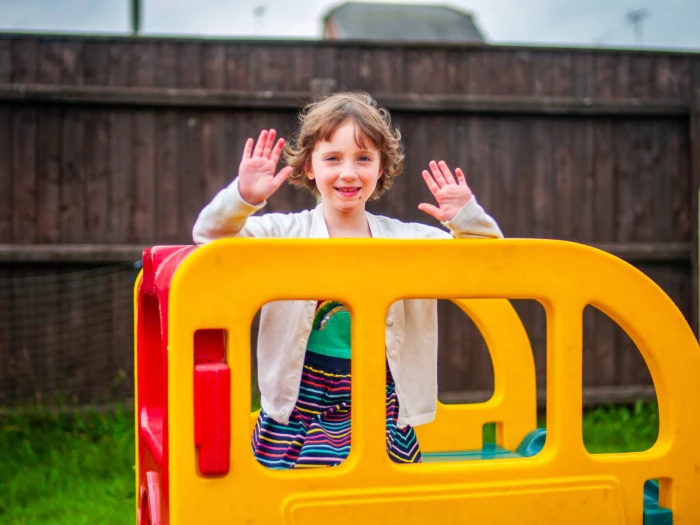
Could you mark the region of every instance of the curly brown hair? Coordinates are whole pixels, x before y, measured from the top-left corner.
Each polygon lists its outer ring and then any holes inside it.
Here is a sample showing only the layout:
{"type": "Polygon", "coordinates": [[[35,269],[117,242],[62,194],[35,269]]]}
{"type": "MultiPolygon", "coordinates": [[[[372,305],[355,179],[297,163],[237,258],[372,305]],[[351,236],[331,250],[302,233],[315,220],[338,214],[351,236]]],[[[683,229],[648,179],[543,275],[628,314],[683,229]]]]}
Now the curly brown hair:
{"type": "Polygon", "coordinates": [[[309,104],[299,113],[300,129],[296,137],[284,146],[284,161],[294,169],[289,178],[290,182],[297,187],[305,187],[315,195],[319,195],[315,181],[306,176],[311,167],[311,157],[318,141],[328,141],[336,129],[349,120],[355,123],[357,131],[355,140],[361,146],[367,138],[379,151],[381,156],[380,165],[381,176],[370,199],[377,199],[391,187],[393,179],[403,171],[404,163],[404,154],[399,130],[392,124],[390,114],[385,108],[379,107],[375,100],[368,94],[363,92],[345,92],[334,94],[309,104]]]}

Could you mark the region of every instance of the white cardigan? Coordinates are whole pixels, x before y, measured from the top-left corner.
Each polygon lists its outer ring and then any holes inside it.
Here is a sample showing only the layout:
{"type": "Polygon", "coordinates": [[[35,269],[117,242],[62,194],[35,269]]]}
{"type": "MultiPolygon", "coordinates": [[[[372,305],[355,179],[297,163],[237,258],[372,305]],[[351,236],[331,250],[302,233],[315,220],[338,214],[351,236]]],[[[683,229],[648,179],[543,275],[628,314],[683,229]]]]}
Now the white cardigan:
{"type": "MultiPolygon", "coordinates": [[[[435,416],[437,396],[437,301],[432,299],[398,300],[389,310],[386,321],[386,357],[394,380],[399,401],[398,427],[417,426],[432,421],[435,416]]],[[[276,301],[264,305],[261,311],[257,349],[258,377],[262,408],[280,424],[286,424],[297,400],[307,342],[311,329],[317,301],[276,301]]],[[[237,179],[219,192],[201,212],[193,228],[193,242],[200,244],[224,237],[276,237],[329,238],[321,206],[297,213],[270,213],[259,216],[250,216],[265,206],[265,202],[255,206],[249,204],[239,195],[237,179]]],[[[496,223],[472,197],[451,221],[443,224],[451,233],[421,223],[407,223],[366,212],[368,224],[373,238],[429,239],[462,238],[502,238],[503,234],[496,223]]]]}

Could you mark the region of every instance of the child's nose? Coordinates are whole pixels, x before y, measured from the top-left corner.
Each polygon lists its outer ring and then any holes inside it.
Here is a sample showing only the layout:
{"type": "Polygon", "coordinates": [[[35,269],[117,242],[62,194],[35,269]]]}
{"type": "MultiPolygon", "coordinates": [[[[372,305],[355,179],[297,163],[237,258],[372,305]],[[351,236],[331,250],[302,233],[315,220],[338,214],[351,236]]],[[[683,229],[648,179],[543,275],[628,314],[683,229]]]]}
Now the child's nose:
{"type": "Polygon", "coordinates": [[[340,173],[340,177],[343,179],[352,179],[356,177],[356,173],[354,169],[350,167],[344,167],[340,173]]]}

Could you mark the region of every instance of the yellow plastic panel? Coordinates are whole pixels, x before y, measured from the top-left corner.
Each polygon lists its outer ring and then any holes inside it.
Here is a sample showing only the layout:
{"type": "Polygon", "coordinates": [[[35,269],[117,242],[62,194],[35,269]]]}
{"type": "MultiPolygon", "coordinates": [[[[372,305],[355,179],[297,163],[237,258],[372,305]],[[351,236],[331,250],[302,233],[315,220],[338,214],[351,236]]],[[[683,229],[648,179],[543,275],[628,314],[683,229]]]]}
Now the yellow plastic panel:
{"type": "MultiPolygon", "coordinates": [[[[669,478],[662,486],[661,503],[672,507],[675,525],[700,524],[700,508],[694,500],[700,492],[700,421],[695,410],[700,394],[700,348],[681,312],[654,282],[625,262],[590,247],[555,241],[504,240],[432,241],[225,239],[199,248],[183,262],[172,283],[169,309],[170,525],[192,524],[284,523],[282,508],[295,498],[326,493],[346,494],[349,502],[358,491],[380,498],[388,492],[404,498],[405,523],[424,523],[437,519],[430,502],[435,494],[452,494],[467,486],[485,524],[512,514],[513,523],[536,518],[541,525],[561,523],[561,504],[577,506],[581,496],[590,497],[591,514],[598,523],[642,524],[642,484],[648,479],[669,478]],[[547,313],[547,444],[535,458],[399,466],[390,462],[385,451],[384,383],[385,379],[384,321],[389,305],[401,298],[492,299],[538,299],[547,313]],[[273,471],[258,465],[250,450],[250,323],[261,306],[271,300],[335,298],[347,304],[352,314],[353,388],[352,451],[340,467],[298,471],[273,471]],[[613,319],[628,333],[645,359],[656,388],[660,417],[659,439],[650,450],[634,454],[588,455],[582,443],[582,311],[589,303],[613,319]],[[224,328],[229,332],[227,357],[232,373],[231,410],[231,468],[228,475],[211,480],[196,474],[192,406],[193,332],[205,328],[224,328]],[[618,503],[604,503],[602,494],[618,503]],[[569,486],[570,491],[545,488],[569,486]],[[590,481],[611,479],[608,485],[590,481]]],[[[385,523],[384,517],[366,515],[362,523],[385,523]]],[[[427,430],[426,439],[441,447],[440,437],[430,437],[427,430]]]]}

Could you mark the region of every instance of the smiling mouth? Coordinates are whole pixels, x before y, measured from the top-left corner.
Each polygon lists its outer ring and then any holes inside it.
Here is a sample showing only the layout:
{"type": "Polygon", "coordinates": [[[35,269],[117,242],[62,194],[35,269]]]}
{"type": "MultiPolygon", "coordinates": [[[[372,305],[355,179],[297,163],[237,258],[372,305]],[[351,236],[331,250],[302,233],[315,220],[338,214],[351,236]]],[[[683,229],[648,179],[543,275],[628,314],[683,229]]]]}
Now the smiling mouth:
{"type": "Polygon", "coordinates": [[[353,195],[359,192],[361,188],[357,187],[338,187],[340,188],[335,188],[338,192],[344,195],[353,195]]]}

